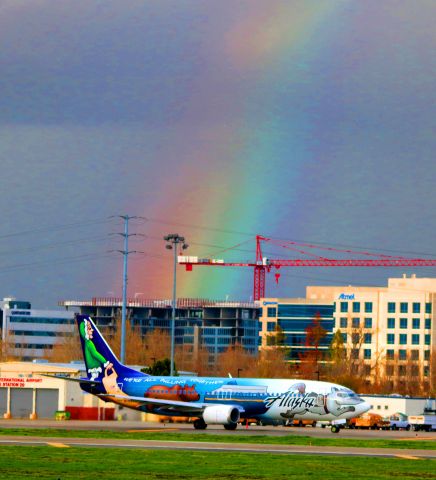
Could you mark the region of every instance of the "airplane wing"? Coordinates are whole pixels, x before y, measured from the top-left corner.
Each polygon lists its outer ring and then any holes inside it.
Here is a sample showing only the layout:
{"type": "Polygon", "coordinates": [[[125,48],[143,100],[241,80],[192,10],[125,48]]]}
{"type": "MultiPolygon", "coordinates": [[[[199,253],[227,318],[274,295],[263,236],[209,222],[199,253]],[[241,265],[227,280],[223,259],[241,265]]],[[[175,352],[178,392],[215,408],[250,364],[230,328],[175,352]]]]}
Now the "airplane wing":
{"type": "MultiPolygon", "coordinates": [[[[156,407],[160,407],[166,410],[174,410],[175,412],[188,413],[202,413],[206,407],[214,405],[217,406],[220,404],[215,404],[196,402],[187,402],[152,398],[148,397],[140,397],[123,395],[109,394],[101,394],[100,396],[110,401],[113,399],[114,403],[118,403],[121,401],[129,401],[136,402],[140,405],[148,405],[156,407]]],[[[241,411],[239,412],[244,412],[244,409],[239,405],[233,405],[241,411]]]]}

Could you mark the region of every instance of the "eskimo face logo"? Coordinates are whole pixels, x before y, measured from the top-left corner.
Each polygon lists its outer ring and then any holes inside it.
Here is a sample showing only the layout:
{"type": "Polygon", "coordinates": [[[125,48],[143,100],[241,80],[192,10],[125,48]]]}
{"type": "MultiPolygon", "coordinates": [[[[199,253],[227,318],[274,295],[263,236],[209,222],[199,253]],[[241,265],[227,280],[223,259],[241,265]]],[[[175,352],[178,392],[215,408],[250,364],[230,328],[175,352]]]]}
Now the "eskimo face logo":
{"type": "Polygon", "coordinates": [[[81,327],[81,332],[82,336],[85,340],[89,340],[92,339],[93,335],[93,329],[91,324],[89,320],[85,319],[84,319],[82,324],[81,327]]]}

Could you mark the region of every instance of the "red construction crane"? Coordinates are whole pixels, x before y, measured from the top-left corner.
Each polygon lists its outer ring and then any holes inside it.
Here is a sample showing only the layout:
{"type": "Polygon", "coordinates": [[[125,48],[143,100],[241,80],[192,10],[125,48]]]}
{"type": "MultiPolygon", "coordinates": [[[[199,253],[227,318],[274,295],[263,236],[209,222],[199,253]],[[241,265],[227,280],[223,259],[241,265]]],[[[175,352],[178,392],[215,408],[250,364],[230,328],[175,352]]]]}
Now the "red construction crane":
{"type": "MultiPolygon", "coordinates": [[[[193,266],[248,267],[254,267],[253,299],[258,300],[265,297],[265,282],[266,272],[270,272],[273,268],[277,270],[283,267],[393,267],[407,266],[411,267],[436,266],[436,259],[409,258],[401,256],[395,256],[359,251],[314,245],[289,241],[282,241],[256,235],[256,262],[225,262],[224,260],[189,256],[178,256],[178,263],[185,265],[187,271],[192,271],[193,266]],[[261,242],[267,242],[295,252],[312,258],[280,259],[274,259],[263,256],[261,242]],[[355,254],[365,258],[350,258],[332,259],[309,252],[304,249],[321,250],[345,254],[355,254]]],[[[275,279],[277,284],[281,273],[275,272],[275,279]]]]}

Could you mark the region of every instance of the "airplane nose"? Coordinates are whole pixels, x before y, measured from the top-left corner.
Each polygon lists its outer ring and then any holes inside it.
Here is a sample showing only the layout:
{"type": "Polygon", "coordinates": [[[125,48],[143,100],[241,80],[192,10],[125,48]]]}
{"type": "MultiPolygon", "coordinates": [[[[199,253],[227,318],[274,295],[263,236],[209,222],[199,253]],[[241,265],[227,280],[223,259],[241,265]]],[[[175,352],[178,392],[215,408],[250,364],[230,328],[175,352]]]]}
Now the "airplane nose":
{"type": "Polygon", "coordinates": [[[358,415],[361,415],[367,412],[368,411],[372,408],[372,405],[367,402],[363,401],[363,402],[357,405],[356,406],[356,412],[358,412],[358,415]]]}

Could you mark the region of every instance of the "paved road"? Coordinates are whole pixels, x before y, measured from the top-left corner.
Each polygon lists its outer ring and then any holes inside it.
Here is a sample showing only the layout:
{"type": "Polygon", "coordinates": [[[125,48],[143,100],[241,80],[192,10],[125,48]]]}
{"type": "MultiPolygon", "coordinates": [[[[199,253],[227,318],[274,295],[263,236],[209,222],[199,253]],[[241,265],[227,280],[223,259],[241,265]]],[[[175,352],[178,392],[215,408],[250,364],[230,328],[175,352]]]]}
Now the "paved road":
{"type": "Polygon", "coordinates": [[[367,439],[381,438],[385,439],[424,440],[435,440],[436,448],[436,433],[397,431],[380,431],[342,430],[339,435],[332,434],[329,429],[316,428],[278,427],[264,427],[250,426],[247,430],[244,426],[233,432],[226,431],[220,426],[210,426],[206,431],[197,431],[189,424],[164,424],[148,422],[132,422],[128,421],[116,422],[35,420],[13,420],[0,420],[0,426],[3,430],[0,440],[0,445],[45,445],[64,448],[75,447],[147,449],[162,449],[208,451],[233,451],[259,453],[292,454],[306,454],[352,456],[393,457],[413,459],[426,458],[436,459],[436,450],[396,449],[374,448],[365,448],[288,445],[270,445],[258,444],[176,441],[106,439],[89,439],[7,435],[7,428],[62,428],[70,430],[94,430],[151,432],[162,431],[215,434],[230,434],[240,437],[255,435],[269,435],[273,436],[294,435],[300,435],[316,437],[367,439]]]}
{"type": "Polygon", "coordinates": [[[210,425],[206,430],[195,430],[191,424],[164,423],[133,421],[85,421],[25,420],[13,419],[5,420],[0,418],[0,428],[4,429],[11,428],[59,428],[71,430],[86,430],[141,431],[176,431],[182,433],[239,435],[243,436],[254,435],[269,435],[273,436],[296,435],[314,437],[368,439],[399,439],[434,440],[436,449],[436,432],[392,431],[355,430],[345,429],[341,430],[339,434],[332,434],[329,428],[295,427],[269,427],[251,426],[247,429],[243,426],[239,426],[237,430],[232,432],[226,430],[221,426],[210,425]]]}
{"type": "Polygon", "coordinates": [[[0,445],[24,445],[39,446],[44,445],[56,448],[84,447],[89,448],[112,448],[135,449],[156,449],[196,451],[223,452],[227,451],[236,452],[282,454],[331,455],[336,456],[394,457],[415,460],[425,458],[436,459],[436,450],[367,448],[305,446],[267,445],[236,443],[199,442],[140,440],[106,439],[87,439],[48,437],[44,438],[35,436],[28,437],[1,435],[0,440],[0,445]]]}

